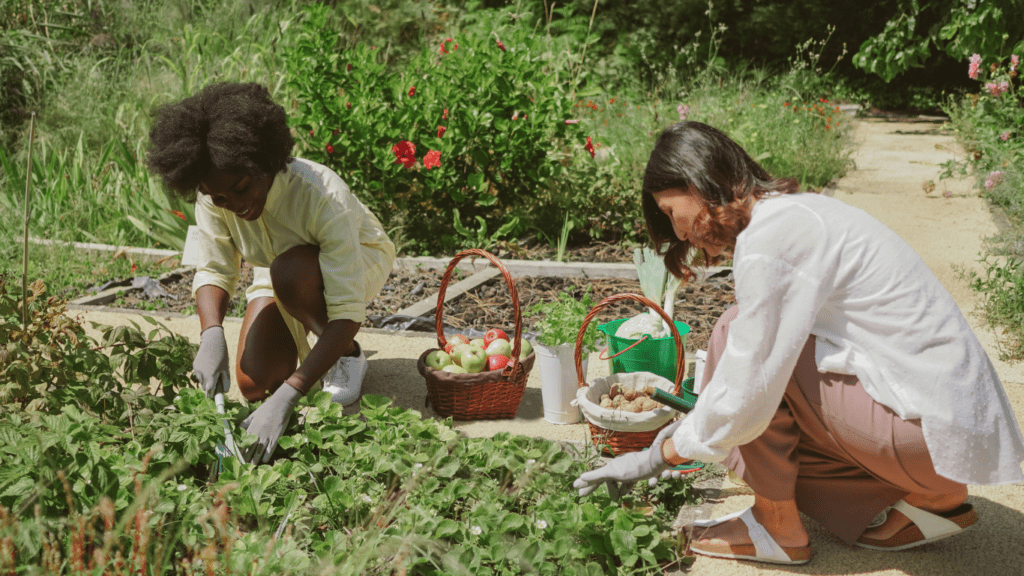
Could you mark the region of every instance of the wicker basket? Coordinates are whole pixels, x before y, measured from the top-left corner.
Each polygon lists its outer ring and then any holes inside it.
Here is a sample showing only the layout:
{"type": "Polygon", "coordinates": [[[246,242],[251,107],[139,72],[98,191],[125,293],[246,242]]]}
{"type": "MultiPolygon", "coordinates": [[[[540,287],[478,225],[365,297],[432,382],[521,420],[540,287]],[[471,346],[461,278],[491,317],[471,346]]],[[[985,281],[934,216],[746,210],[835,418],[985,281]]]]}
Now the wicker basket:
{"type": "Polygon", "coordinates": [[[662,377],[646,372],[613,374],[612,378],[621,383],[639,382],[652,383],[676,395],[680,394],[685,367],[683,341],[674,323],[658,305],[641,295],[626,293],[607,297],[594,306],[585,318],[577,336],[575,358],[578,382],[578,398],[584,395],[592,402],[586,403],[580,402],[581,411],[587,420],[592,442],[601,450],[616,455],[642,450],[650,447],[660,430],[669,424],[675,416],[675,412],[669,408],[661,409],[639,418],[647,420],[627,426],[633,430],[622,430],[622,421],[614,421],[588,408],[588,404],[595,403],[598,398],[589,398],[593,395],[600,396],[601,390],[585,382],[582,370],[582,341],[587,326],[595,318],[599,311],[613,303],[626,300],[636,301],[659,313],[668,324],[676,345],[677,368],[674,383],[662,377]],[[638,432],[635,428],[649,428],[638,432]]]}
{"type": "Polygon", "coordinates": [[[535,361],[535,352],[519,362],[523,325],[517,289],[509,272],[498,258],[488,252],[476,248],[458,253],[450,262],[441,282],[435,318],[438,348],[425,350],[417,360],[417,369],[425,378],[427,389],[426,403],[439,415],[461,420],[500,419],[515,417],[526,387],[527,377],[535,361]],[[444,298],[449,283],[458,262],[468,256],[479,256],[488,258],[501,272],[509,289],[515,317],[515,327],[512,339],[512,358],[504,370],[467,374],[451,373],[430,368],[426,364],[426,357],[433,350],[445,348],[447,341],[444,336],[442,319],[444,298]]]}

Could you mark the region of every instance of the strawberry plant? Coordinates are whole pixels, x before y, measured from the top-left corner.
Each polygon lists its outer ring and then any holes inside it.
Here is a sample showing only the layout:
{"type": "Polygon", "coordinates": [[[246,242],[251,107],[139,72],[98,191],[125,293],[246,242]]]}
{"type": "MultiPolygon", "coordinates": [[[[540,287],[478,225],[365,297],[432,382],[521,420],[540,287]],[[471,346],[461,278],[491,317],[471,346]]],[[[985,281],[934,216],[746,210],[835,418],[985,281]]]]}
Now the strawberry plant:
{"type": "MultiPolygon", "coordinates": [[[[195,348],[158,326],[147,334],[135,326],[101,328],[101,341],[92,340],[56,299],[43,299],[44,286],[34,285],[29,330],[21,330],[20,301],[0,278],[0,329],[8,339],[0,365],[8,383],[0,414],[0,572],[113,573],[178,572],[277,574],[287,570],[298,573],[513,574],[609,574],[646,572],[676,556],[663,517],[643,515],[640,506],[622,508],[603,491],[580,500],[571,482],[591,465],[594,456],[547,440],[499,434],[491,438],[465,438],[450,422],[424,418],[417,412],[394,407],[386,397],[364,396],[359,415],[349,416],[323,392],[304,398],[271,464],[255,466],[228,457],[215,484],[209,480],[217,443],[223,440],[222,417],[236,425],[247,416],[250,407],[234,405],[222,416],[202,391],[187,385],[183,372],[195,348]]],[[[640,503],[666,498],[661,492],[633,498],[640,503]]],[[[242,446],[253,440],[241,430],[234,431],[242,446]]]]}

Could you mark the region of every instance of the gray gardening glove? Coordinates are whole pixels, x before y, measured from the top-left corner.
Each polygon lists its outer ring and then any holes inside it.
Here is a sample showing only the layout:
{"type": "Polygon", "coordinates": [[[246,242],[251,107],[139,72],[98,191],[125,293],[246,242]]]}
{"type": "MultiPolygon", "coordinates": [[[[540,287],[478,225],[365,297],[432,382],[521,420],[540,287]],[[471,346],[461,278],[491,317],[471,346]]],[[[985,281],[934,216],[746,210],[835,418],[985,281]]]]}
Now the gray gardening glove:
{"type": "Polygon", "coordinates": [[[299,400],[304,394],[287,383],[283,383],[271,397],[266,400],[242,422],[242,427],[257,437],[257,441],[243,452],[244,460],[254,464],[268,462],[276,447],[278,441],[288,424],[290,418],[299,400]]]}
{"type": "Polygon", "coordinates": [[[193,363],[193,380],[198,382],[209,398],[213,398],[217,390],[217,383],[221,383],[221,391],[226,392],[230,389],[230,378],[227,345],[222,326],[214,326],[202,331],[200,346],[193,363]]]}

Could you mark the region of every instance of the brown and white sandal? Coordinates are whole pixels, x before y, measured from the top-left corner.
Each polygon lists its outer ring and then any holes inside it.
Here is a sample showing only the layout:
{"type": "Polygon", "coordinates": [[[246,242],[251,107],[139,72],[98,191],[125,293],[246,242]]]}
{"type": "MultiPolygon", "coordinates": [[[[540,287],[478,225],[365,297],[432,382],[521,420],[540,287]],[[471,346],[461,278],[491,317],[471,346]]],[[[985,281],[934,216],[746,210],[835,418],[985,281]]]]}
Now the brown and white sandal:
{"type": "Polygon", "coordinates": [[[777,564],[794,565],[808,563],[813,553],[810,546],[785,548],[779,545],[763,526],[753,516],[751,508],[715,519],[694,522],[690,550],[706,556],[754,561],[777,564]],[[741,545],[725,545],[705,544],[699,543],[701,529],[718,525],[739,517],[746,525],[753,544],[741,545]]]}
{"type": "Polygon", "coordinates": [[[977,522],[977,515],[971,504],[965,503],[949,511],[938,513],[929,512],[908,504],[901,500],[881,513],[869,527],[878,526],[885,522],[889,510],[897,510],[911,520],[911,524],[885,540],[874,539],[861,536],[854,545],[875,550],[896,551],[908,549],[956,535],[977,522]]]}

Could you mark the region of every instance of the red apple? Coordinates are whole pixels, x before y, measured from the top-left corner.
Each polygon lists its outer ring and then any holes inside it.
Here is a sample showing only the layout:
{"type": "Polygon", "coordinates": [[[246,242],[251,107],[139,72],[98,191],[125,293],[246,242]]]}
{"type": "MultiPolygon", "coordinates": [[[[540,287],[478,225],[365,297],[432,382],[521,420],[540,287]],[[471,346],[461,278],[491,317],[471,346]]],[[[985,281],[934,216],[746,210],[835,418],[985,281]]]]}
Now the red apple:
{"type": "Polygon", "coordinates": [[[500,370],[504,369],[510,360],[508,356],[502,355],[493,355],[487,357],[488,367],[489,370],[500,370]]]}
{"type": "Polygon", "coordinates": [[[489,346],[492,341],[496,339],[502,339],[510,341],[510,339],[505,332],[500,329],[495,328],[486,332],[484,336],[485,350],[487,346],[489,346]]]}

